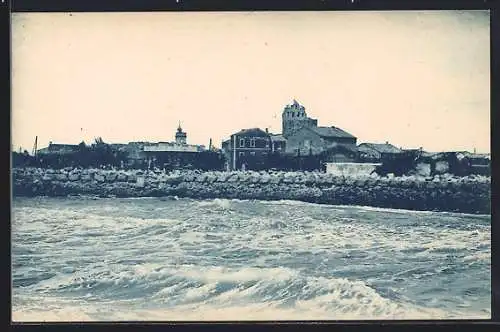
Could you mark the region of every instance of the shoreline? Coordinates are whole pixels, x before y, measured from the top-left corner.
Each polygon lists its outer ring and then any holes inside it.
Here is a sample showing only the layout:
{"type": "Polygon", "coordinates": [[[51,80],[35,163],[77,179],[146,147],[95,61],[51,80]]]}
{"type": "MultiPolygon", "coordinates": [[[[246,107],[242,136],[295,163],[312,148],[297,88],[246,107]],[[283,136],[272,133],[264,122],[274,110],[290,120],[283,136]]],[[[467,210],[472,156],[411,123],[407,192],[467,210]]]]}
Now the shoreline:
{"type": "Polygon", "coordinates": [[[62,197],[83,195],[89,196],[125,198],[154,197],[171,197],[201,199],[230,199],[274,201],[285,200],[331,205],[358,206],[416,211],[447,212],[490,215],[491,178],[482,176],[456,177],[445,175],[429,178],[410,176],[399,177],[361,176],[335,176],[326,173],[310,172],[250,172],[214,172],[178,171],[169,174],[158,171],[145,172],[136,170],[120,171],[89,169],[64,169],[14,168],[12,172],[13,197],[35,197],[39,196],[62,197]]]}
{"type": "Polygon", "coordinates": [[[101,200],[112,199],[137,200],[148,199],[164,201],[174,201],[184,199],[193,200],[199,202],[214,202],[217,200],[226,200],[232,202],[248,202],[257,201],[265,204],[282,203],[283,205],[310,204],[321,206],[328,206],[334,208],[353,208],[365,210],[384,211],[394,213],[409,213],[428,214],[437,213],[455,215],[460,215],[478,217],[490,217],[491,213],[484,214],[478,213],[452,212],[448,211],[430,210],[411,210],[399,208],[399,209],[361,205],[344,205],[340,204],[336,205],[323,203],[311,203],[303,201],[286,199],[274,200],[252,199],[242,199],[234,198],[230,199],[224,198],[207,198],[199,199],[187,197],[167,196],[156,197],[152,196],[130,197],[125,197],[105,196],[101,197],[94,195],[71,194],[66,196],[49,196],[45,195],[33,196],[14,196],[13,199],[34,199],[38,198],[59,199],[80,199],[101,200]]]}

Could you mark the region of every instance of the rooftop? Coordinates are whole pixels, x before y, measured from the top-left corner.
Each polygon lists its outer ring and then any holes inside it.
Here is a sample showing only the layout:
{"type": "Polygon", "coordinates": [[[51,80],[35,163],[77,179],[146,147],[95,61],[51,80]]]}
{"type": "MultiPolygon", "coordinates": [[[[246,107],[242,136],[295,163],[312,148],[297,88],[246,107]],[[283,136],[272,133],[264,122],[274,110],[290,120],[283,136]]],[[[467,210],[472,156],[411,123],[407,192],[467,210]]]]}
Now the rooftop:
{"type": "Polygon", "coordinates": [[[265,136],[270,135],[263,130],[259,128],[249,128],[247,129],[243,129],[238,132],[233,134],[234,135],[252,135],[265,136]]]}
{"type": "Polygon", "coordinates": [[[324,137],[334,137],[339,138],[337,137],[346,138],[354,138],[356,137],[347,132],[339,128],[332,126],[330,127],[312,127],[308,128],[310,129],[318,134],[319,136],[324,137]]]}
{"type": "Polygon", "coordinates": [[[79,147],[78,146],[77,144],[66,144],[52,143],[53,142],[49,143],[49,147],[53,147],[62,148],[64,147],[69,148],[79,147]]]}
{"type": "Polygon", "coordinates": [[[280,134],[271,134],[270,137],[272,141],[286,141],[286,139],[280,134]]]}
{"type": "Polygon", "coordinates": [[[391,144],[387,143],[382,144],[376,143],[363,143],[362,146],[366,146],[380,153],[400,153],[403,151],[391,144]]]}

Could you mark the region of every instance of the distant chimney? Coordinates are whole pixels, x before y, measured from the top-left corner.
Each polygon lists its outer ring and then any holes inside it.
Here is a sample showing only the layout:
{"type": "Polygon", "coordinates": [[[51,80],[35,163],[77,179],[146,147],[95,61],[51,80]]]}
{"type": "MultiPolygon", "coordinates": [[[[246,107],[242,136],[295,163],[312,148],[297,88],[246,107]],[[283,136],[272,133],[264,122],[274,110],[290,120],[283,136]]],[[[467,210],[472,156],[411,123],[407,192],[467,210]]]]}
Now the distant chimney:
{"type": "Polygon", "coordinates": [[[388,146],[389,142],[387,140],[385,144],[387,144],[388,146]]]}
{"type": "Polygon", "coordinates": [[[265,132],[268,133],[268,128],[265,128],[265,132]]]}

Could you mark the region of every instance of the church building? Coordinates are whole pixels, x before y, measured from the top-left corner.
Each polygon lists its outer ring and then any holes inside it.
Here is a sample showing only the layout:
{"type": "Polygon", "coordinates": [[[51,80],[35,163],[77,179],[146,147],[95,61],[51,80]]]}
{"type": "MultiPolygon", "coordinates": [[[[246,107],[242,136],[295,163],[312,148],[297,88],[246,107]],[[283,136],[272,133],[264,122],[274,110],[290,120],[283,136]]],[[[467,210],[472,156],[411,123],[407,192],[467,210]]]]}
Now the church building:
{"type": "Polygon", "coordinates": [[[286,139],[286,153],[294,155],[316,155],[321,153],[325,153],[331,157],[332,161],[346,161],[355,160],[357,153],[356,144],[357,138],[343,129],[333,126],[323,127],[325,126],[318,126],[317,120],[308,117],[304,106],[300,105],[295,99],[292,104],[285,106],[282,115],[282,127],[283,135],[286,139]]]}

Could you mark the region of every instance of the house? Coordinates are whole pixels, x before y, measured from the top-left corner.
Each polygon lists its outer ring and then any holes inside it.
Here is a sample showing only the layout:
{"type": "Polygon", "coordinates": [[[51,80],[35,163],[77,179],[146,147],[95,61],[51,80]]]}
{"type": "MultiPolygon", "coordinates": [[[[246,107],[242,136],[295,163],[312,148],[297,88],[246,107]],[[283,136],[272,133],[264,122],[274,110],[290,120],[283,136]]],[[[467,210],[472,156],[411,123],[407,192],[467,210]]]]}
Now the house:
{"type": "Polygon", "coordinates": [[[129,142],[124,148],[123,146],[123,150],[127,155],[128,160],[130,164],[140,161],[145,160],[147,157],[145,153],[144,152],[144,147],[152,144],[148,142],[129,142]]]}
{"type": "MultiPolygon", "coordinates": [[[[223,142],[222,145],[223,152],[228,162],[228,168],[232,170],[245,168],[249,166],[262,167],[267,157],[272,150],[271,143],[272,143],[271,136],[268,132],[257,128],[251,128],[247,129],[243,129],[231,135],[230,139],[223,142]]],[[[275,148],[281,148],[281,140],[280,143],[275,145],[275,148]]],[[[274,143],[277,143],[280,139],[276,138],[274,143]]]]}
{"type": "Polygon", "coordinates": [[[353,163],[357,161],[358,157],[358,151],[356,145],[334,144],[322,152],[323,161],[329,163],[353,163]]]}
{"type": "Polygon", "coordinates": [[[37,150],[37,154],[70,154],[78,151],[78,145],[66,144],[57,144],[50,142],[48,147],[37,150]]]}
{"type": "Polygon", "coordinates": [[[469,162],[471,174],[478,174],[487,176],[491,176],[491,155],[489,154],[466,153],[465,153],[465,158],[467,158],[469,162]]]}
{"type": "Polygon", "coordinates": [[[365,143],[359,144],[357,148],[359,153],[360,160],[366,161],[377,162],[382,160],[386,156],[403,153],[403,151],[388,142],[384,144],[374,143],[365,143]]]}
{"type": "Polygon", "coordinates": [[[350,146],[349,151],[356,148],[356,142],[357,138],[349,133],[337,127],[332,126],[330,127],[304,127],[288,137],[286,145],[286,151],[288,154],[301,155],[315,155],[320,154],[335,146],[341,145],[350,146]]]}

